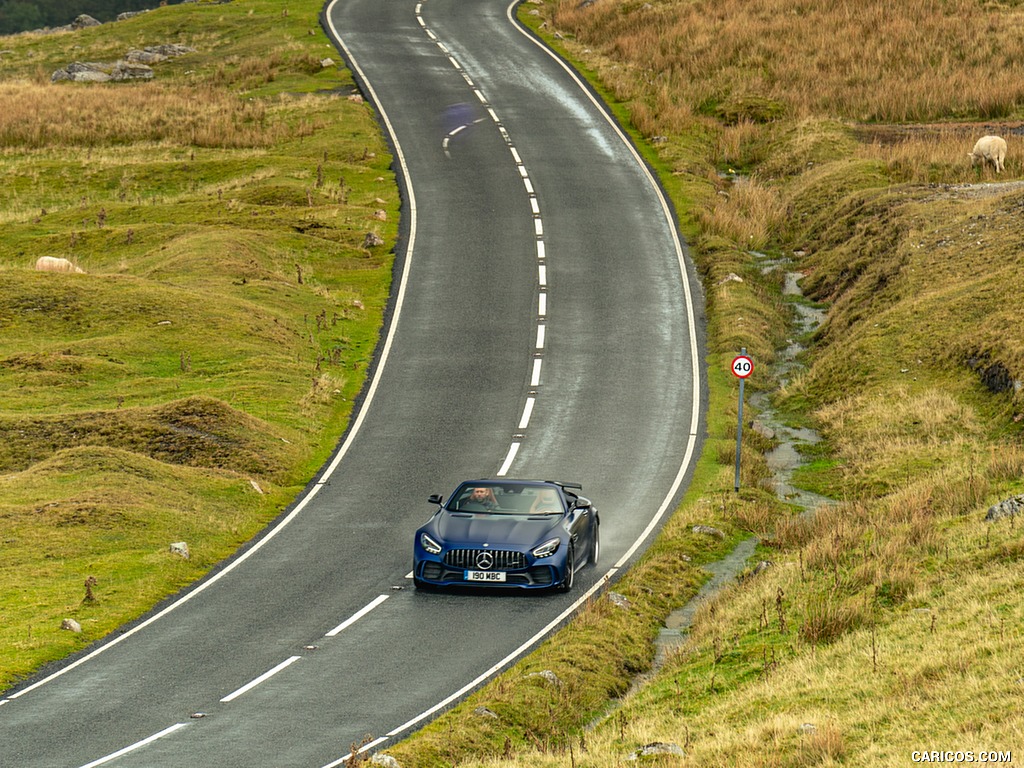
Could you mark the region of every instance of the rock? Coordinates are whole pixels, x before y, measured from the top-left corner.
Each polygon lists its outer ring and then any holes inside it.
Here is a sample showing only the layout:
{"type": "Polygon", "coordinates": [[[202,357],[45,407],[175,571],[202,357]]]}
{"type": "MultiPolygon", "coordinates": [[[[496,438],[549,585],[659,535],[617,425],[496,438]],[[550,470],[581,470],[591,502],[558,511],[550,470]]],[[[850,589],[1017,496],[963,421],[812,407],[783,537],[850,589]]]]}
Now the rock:
{"type": "Polygon", "coordinates": [[[608,592],[608,597],[611,602],[618,607],[627,610],[631,608],[630,602],[627,597],[619,593],[613,592],[608,592]]]}
{"type": "Polygon", "coordinates": [[[724,532],[714,527],[703,525],[694,525],[691,531],[696,534],[702,534],[712,536],[724,540],[725,536],[724,532]]]}
{"type": "Polygon", "coordinates": [[[387,217],[386,211],[382,210],[377,210],[372,214],[372,218],[376,220],[382,221],[386,221],[387,217]]]}
{"type": "Polygon", "coordinates": [[[71,618],[67,618],[62,621],[61,629],[77,633],[82,633],[82,628],[79,622],[71,618]]]}
{"type": "Polygon", "coordinates": [[[147,10],[140,10],[138,11],[128,11],[118,14],[115,20],[118,21],[123,21],[128,19],[148,12],[147,10]]]}
{"type": "Polygon", "coordinates": [[[811,734],[815,733],[817,729],[815,725],[810,723],[804,723],[798,728],[798,732],[802,734],[811,734]]]}
{"type": "Polygon", "coordinates": [[[190,554],[188,546],[185,541],[172,543],[169,547],[169,551],[180,556],[186,560],[190,559],[190,554]]]}
{"type": "Polygon", "coordinates": [[[668,755],[684,757],[685,753],[679,745],[672,743],[658,742],[654,742],[648,744],[631,754],[629,759],[634,761],[642,757],[661,755],[668,755]]]}
{"type": "Polygon", "coordinates": [[[1010,498],[990,507],[986,515],[985,520],[989,522],[993,522],[1006,517],[1014,518],[1019,514],[1024,513],[1024,493],[1010,498]]]}
{"type": "Polygon", "coordinates": [[[363,248],[367,249],[380,246],[384,244],[384,241],[378,234],[371,232],[366,234],[363,244],[363,248]]]}
{"type": "Polygon", "coordinates": [[[72,30],[77,30],[89,27],[101,26],[101,22],[87,14],[81,14],[69,25],[72,30]]]}
{"type": "Polygon", "coordinates": [[[57,82],[67,80],[75,82],[107,82],[111,79],[110,75],[101,64],[85,62],[73,62],[63,69],[55,71],[51,76],[51,82],[57,82]]]}
{"type": "Polygon", "coordinates": [[[545,670],[540,672],[531,673],[527,675],[527,679],[536,677],[540,677],[552,684],[556,686],[560,686],[562,685],[561,681],[553,671],[549,670],[545,670]]]}
{"type": "Polygon", "coordinates": [[[485,717],[495,719],[500,719],[498,714],[492,710],[484,706],[479,706],[474,709],[473,714],[479,717],[485,717]]]}
{"type": "Polygon", "coordinates": [[[776,434],[775,430],[763,423],[762,421],[755,419],[752,423],[752,430],[756,433],[769,440],[773,440],[775,438],[776,434]]]}
{"type": "Polygon", "coordinates": [[[382,768],[402,768],[396,759],[389,755],[381,753],[377,753],[370,759],[370,764],[376,766],[382,766],[382,768]]]}
{"type": "Polygon", "coordinates": [[[756,576],[774,566],[774,563],[771,561],[767,561],[763,560],[758,562],[752,570],[752,575],[756,576]]]}
{"type": "Polygon", "coordinates": [[[119,82],[130,80],[147,79],[152,79],[154,75],[153,69],[145,64],[135,63],[124,61],[119,61],[114,66],[109,77],[112,81],[119,82]]]}
{"type": "Polygon", "coordinates": [[[324,69],[336,66],[336,62],[332,58],[328,57],[320,61],[320,63],[322,68],[324,69]]]}

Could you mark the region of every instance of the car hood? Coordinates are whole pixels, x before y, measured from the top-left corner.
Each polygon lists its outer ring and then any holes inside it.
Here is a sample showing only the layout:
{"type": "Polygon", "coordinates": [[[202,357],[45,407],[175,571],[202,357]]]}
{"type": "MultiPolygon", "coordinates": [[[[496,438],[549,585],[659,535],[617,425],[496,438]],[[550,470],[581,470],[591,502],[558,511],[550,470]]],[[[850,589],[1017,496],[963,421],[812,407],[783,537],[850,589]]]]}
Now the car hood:
{"type": "Polygon", "coordinates": [[[451,513],[443,513],[435,520],[435,529],[449,547],[464,545],[471,546],[487,544],[494,548],[509,547],[530,547],[552,537],[552,532],[558,530],[563,518],[559,515],[544,516],[473,514],[451,513]]]}

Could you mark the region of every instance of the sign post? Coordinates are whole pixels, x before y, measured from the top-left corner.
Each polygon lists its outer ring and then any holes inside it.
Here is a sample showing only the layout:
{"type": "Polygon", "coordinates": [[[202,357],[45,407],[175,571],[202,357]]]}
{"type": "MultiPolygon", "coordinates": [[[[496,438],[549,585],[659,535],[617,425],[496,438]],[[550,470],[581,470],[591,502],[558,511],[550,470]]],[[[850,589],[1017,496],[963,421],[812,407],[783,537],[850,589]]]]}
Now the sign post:
{"type": "Polygon", "coordinates": [[[746,348],[741,348],[741,354],[732,361],[731,368],[734,375],[739,378],[738,424],[737,431],[735,459],[735,492],[739,492],[740,484],[740,468],[741,446],[743,419],[744,387],[745,380],[753,373],[753,362],[747,355],[746,348]]]}

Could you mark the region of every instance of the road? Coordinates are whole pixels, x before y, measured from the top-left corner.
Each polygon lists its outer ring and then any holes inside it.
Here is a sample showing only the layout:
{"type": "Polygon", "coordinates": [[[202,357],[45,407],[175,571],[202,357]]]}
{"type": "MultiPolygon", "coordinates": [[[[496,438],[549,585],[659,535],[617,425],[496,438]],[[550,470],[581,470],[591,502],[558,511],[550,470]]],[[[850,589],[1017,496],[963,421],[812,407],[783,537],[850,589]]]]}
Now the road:
{"type": "Polygon", "coordinates": [[[679,499],[703,430],[698,287],[662,195],[636,154],[585,87],[512,21],[507,0],[333,0],[323,18],[391,137],[405,200],[391,315],[358,416],[329,463],[276,526],[180,598],[57,670],[49,670],[0,697],[0,765],[20,768],[206,766],[338,766],[352,743],[370,734],[379,748],[415,729],[537,643],[544,633],[564,621],[583,597],[637,556],[679,499]],[[571,595],[459,595],[415,592],[410,583],[412,532],[433,512],[425,497],[448,492],[463,478],[495,475],[579,481],[602,513],[602,562],[581,572],[571,595]]]}

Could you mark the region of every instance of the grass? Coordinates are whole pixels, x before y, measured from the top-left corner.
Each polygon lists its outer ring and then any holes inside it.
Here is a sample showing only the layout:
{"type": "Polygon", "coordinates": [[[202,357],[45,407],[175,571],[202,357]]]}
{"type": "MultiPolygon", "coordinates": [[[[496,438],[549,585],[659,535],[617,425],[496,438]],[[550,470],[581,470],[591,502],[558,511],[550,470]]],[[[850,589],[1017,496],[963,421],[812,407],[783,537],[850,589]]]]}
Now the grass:
{"type": "Polygon", "coordinates": [[[371,113],[354,94],[350,73],[320,61],[334,51],[317,25],[320,4],[247,1],[227,5],[197,4],[161,8],[132,19],[74,33],[6,37],[0,96],[0,166],[8,182],[0,191],[4,236],[0,244],[0,472],[0,688],[106,634],[198,577],[248,539],[285,506],[330,453],[359,391],[378,335],[390,282],[390,246],[363,247],[367,231],[394,243],[399,203],[388,155],[371,113]],[[49,84],[49,74],[72,60],[113,61],[128,50],[170,41],[189,45],[195,52],[155,65],[155,79],[145,83],[49,84]],[[69,258],[86,274],[37,273],[32,266],[41,254],[69,258]],[[192,551],[188,562],[169,552],[169,543],[184,540],[192,551]],[[81,621],[81,635],[59,629],[65,616],[81,621]],[[83,601],[89,576],[96,602],[83,601]]]}

